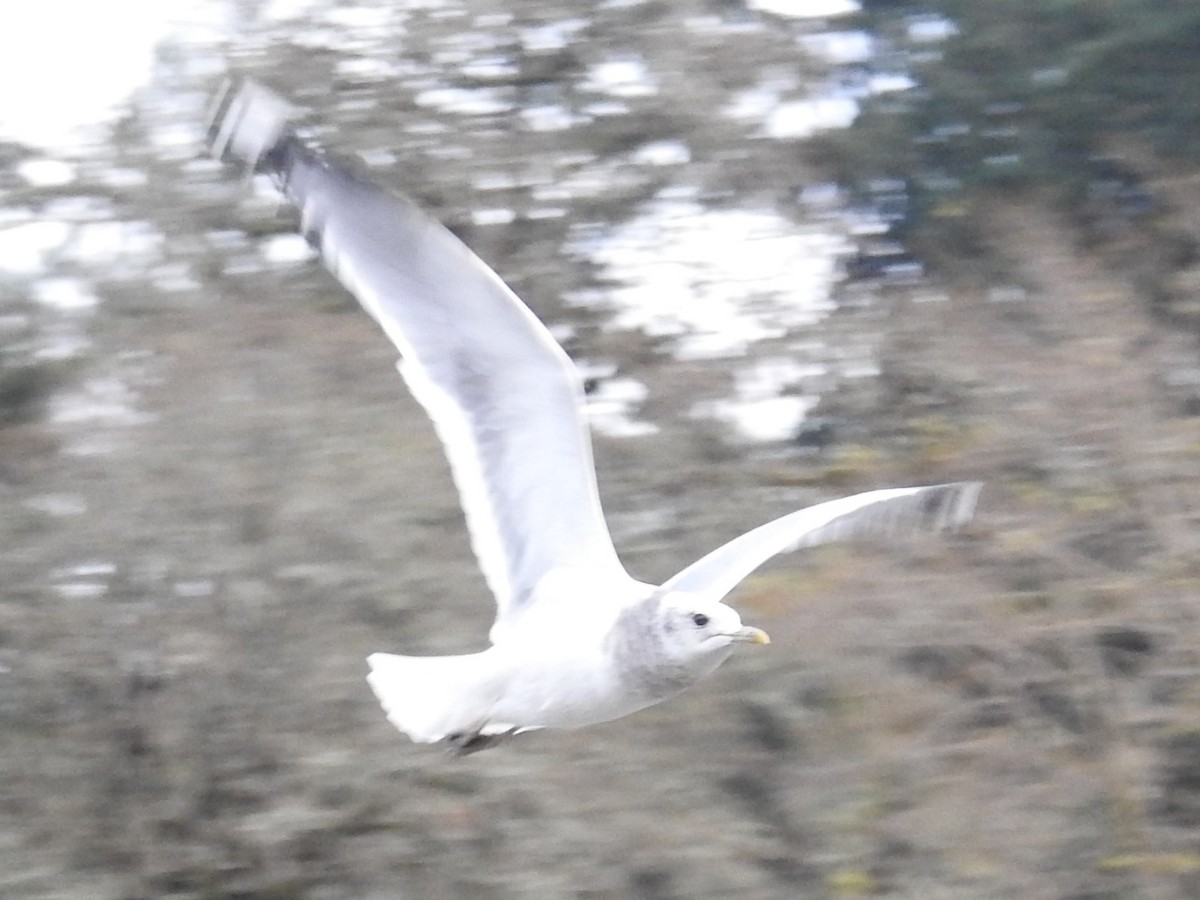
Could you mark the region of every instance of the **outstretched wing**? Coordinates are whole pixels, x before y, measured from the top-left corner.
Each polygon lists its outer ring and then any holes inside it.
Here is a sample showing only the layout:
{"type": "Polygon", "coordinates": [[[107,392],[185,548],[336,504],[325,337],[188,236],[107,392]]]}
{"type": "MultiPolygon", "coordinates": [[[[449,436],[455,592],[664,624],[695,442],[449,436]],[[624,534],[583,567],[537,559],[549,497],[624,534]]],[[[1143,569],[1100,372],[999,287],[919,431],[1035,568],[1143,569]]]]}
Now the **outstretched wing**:
{"type": "Polygon", "coordinates": [[[269,91],[249,81],[218,99],[209,132],[214,154],[239,159],[253,169],[270,173],[302,214],[302,227],[329,269],[377,321],[402,354],[399,370],[430,416],[443,443],[463,505],[475,553],[499,606],[493,640],[532,599],[539,581],[558,568],[581,572],[580,576],[627,577],[617,558],[600,509],[588,432],[582,416],[582,388],[575,367],[542,324],[509,288],[454,235],[406,200],[389,193],[304,144],[289,128],[290,106],[269,91]]]}
{"type": "Polygon", "coordinates": [[[751,530],[699,559],[664,583],[663,590],[680,590],[718,601],[765,561],[778,554],[830,542],[864,537],[887,538],[917,531],[936,531],[957,528],[971,519],[981,486],[977,481],[933,486],[877,490],[819,504],[784,516],[751,530]]]}

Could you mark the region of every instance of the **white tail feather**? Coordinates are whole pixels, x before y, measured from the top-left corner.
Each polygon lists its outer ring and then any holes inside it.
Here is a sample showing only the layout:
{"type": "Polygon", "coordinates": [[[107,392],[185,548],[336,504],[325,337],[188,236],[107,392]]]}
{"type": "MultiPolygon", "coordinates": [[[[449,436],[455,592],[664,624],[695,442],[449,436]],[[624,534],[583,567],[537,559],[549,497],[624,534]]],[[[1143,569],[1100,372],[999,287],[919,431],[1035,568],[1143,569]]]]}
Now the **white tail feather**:
{"type": "Polygon", "coordinates": [[[495,733],[511,730],[511,725],[490,722],[488,716],[499,694],[489,652],[457,656],[415,657],[376,652],[366,659],[371,669],[367,680],[391,723],[415,742],[432,743],[456,734],[495,733]]]}

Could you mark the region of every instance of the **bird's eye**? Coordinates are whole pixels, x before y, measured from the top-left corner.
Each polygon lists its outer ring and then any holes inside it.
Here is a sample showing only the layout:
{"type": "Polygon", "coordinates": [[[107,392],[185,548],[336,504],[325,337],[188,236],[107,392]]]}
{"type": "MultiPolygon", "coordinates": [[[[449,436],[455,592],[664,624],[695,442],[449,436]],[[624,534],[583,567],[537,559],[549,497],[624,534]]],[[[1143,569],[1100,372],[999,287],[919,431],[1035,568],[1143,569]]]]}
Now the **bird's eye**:
{"type": "Polygon", "coordinates": [[[709,617],[702,613],[694,613],[691,618],[694,624],[698,627],[703,627],[707,625],[709,621],[709,617]]]}

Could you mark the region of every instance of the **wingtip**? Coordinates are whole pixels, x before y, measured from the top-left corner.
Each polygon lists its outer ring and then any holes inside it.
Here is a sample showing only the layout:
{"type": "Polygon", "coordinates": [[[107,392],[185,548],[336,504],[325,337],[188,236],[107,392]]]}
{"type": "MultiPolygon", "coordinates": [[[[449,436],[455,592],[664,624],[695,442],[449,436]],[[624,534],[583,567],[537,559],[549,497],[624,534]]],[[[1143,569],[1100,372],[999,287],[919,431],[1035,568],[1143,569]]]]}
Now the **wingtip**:
{"type": "Polygon", "coordinates": [[[933,531],[955,531],[966,525],[973,517],[983,483],[976,481],[965,481],[939,484],[910,489],[912,495],[919,503],[917,515],[924,528],[933,531]]]}
{"type": "Polygon", "coordinates": [[[240,80],[227,76],[221,82],[208,109],[206,139],[211,155],[220,160],[237,160],[245,164],[248,171],[253,172],[262,160],[288,131],[297,109],[273,91],[251,79],[240,80]]]}
{"type": "Polygon", "coordinates": [[[974,515],[984,484],[980,481],[963,482],[963,489],[956,512],[962,522],[969,521],[974,515]]]}
{"type": "Polygon", "coordinates": [[[967,481],[950,484],[946,486],[953,489],[948,501],[943,522],[943,527],[949,529],[957,529],[970,522],[974,515],[980,494],[984,485],[979,481],[967,481]]]}

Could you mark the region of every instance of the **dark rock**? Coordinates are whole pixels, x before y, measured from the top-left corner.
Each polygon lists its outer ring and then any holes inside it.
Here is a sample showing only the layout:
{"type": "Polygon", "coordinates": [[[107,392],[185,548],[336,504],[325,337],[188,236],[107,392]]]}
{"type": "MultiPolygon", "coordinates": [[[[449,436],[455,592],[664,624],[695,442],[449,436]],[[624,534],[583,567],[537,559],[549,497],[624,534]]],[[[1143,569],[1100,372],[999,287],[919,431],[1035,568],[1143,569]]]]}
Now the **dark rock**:
{"type": "Polygon", "coordinates": [[[943,686],[956,689],[964,696],[974,698],[987,697],[991,692],[989,681],[978,669],[980,663],[988,659],[979,648],[971,646],[944,646],[922,645],[905,649],[896,657],[899,667],[912,674],[943,686]]]}
{"type": "Polygon", "coordinates": [[[798,743],[793,733],[786,723],[767,706],[756,703],[747,703],[741,706],[742,716],[748,728],[748,737],[764,749],[776,754],[783,754],[797,749],[798,743]]]}
{"type": "Polygon", "coordinates": [[[1073,549],[1088,558],[1116,569],[1123,569],[1135,565],[1155,549],[1155,543],[1147,527],[1141,521],[1115,521],[1092,532],[1081,535],[1070,542],[1073,549]]]}
{"type": "Polygon", "coordinates": [[[795,438],[795,442],[798,447],[816,451],[821,451],[834,443],[837,438],[837,427],[834,421],[830,419],[816,418],[818,419],[806,420],[800,427],[795,438]]]}
{"type": "Polygon", "coordinates": [[[1157,780],[1159,797],[1155,810],[1159,817],[1175,826],[1192,828],[1200,826],[1200,730],[1194,730],[1172,736],[1163,741],[1160,747],[1160,761],[1157,780]]]}
{"type": "Polygon", "coordinates": [[[966,724],[973,729],[986,729],[1004,727],[1012,724],[1016,716],[1009,701],[1001,699],[987,699],[976,704],[969,712],[966,718],[966,724]]]}
{"type": "Polygon", "coordinates": [[[639,900],[665,900],[670,897],[675,896],[670,889],[671,881],[671,875],[668,871],[656,868],[637,870],[630,875],[630,885],[633,896],[639,900]]]}
{"type": "Polygon", "coordinates": [[[1075,734],[1083,734],[1094,724],[1092,718],[1069,693],[1069,688],[1056,681],[1031,681],[1024,686],[1025,693],[1037,710],[1060,726],[1075,734]]]}
{"type": "Polygon", "coordinates": [[[1095,638],[1106,671],[1111,675],[1133,676],[1139,674],[1157,649],[1157,643],[1153,635],[1142,629],[1130,626],[1103,628],[1095,638]]]}

